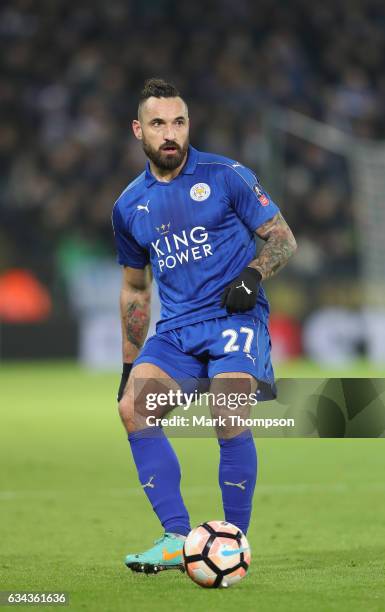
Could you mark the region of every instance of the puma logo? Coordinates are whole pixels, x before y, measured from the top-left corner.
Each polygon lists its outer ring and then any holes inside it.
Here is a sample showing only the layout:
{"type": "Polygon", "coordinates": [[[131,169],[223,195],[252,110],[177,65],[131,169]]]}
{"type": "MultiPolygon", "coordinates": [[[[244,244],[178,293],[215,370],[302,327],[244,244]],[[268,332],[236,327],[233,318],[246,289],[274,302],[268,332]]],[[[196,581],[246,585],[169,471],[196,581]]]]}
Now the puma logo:
{"type": "Polygon", "coordinates": [[[241,489],[241,490],[245,490],[245,484],[247,481],[248,480],[244,480],[238,483],[234,483],[227,481],[224,482],[225,485],[237,487],[241,489]]]}
{"type": "Polygon", "coordinates": [[[250,295],[252,292],[252,290],[251,290],[245,286],[244,281],[242,281],[241,285],[240,285],[235,288],[244,288],[248,295],[250,295]]]}
{"type": "Polygon", "coordinates": [[[150,488],[154,488],[155,486],[152,482],[155,477],[155,475],[151,476],[148,482],[142,485],[143,488],[149,487],[150,488]]]}
{"type": "Polygon", "coordinates": [[[247,357],[253,361],[253,365],[255,366],[256,357],[252,357],[249,353],[246,353],[246,357],[247,357]]]}
{"type": "Polygon", "coordinates": [[[142,204],[137,205],[137,210],[145,210],[148,214],[149,212],[149,208],[148,210],[149,201],[151,200],[149,200],[145,203],[147,204],[141,205],[142,204]]]}

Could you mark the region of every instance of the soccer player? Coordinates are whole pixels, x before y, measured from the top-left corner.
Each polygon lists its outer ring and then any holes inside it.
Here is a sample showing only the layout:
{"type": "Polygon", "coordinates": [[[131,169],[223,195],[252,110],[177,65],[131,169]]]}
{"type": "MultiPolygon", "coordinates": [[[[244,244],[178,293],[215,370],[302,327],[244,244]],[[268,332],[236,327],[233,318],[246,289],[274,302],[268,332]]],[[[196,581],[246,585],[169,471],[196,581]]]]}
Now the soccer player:
{"type": "MultiPolygon", "coordinates": [[[[267,325],[269,308],[261,283],[281,269],[296,249],[295,239],[278,208],[263,188],[253,172],[236,161],[217,155],[199,151],[189,145],[189,120],[187,104],[174,86],[160,79],[151,79],[146,82],[139,101],[138,116],[132,123],[134,135],[141,142],[148,160],[144,172],[128,185],[114,205],[112,217],[119,262],[124,268],[120,300],[123,340],[123,370],[118,396],[120,416],[126,431],[141,485],[162,525],[164,533],[148,551],[126,556],[126,565],[133,570],[154,573],[162,569],[181,568],[183,542],[190,529],[189,516],[180,492],[180,469],[177,457],[161,427],[146,426],[144,399],[147,392],[172,387],[179,389],[178,381],[210,379],[210,390],[218,389],[222,380],[246,381],[266,399],[274,397],[274,378],[270,358],[270,339],[267,325]],[[151,272],[158,286],[161,305],[161,317],[154,335],[143,345],[148,328],[151,272]],[[265,242],[256,255],[256,236],[265,242]]],[[[250,430],[226,428],[219,433],[219,477],[225,518],[246,533],[250,520],[257,470],[256,448],[250,430]]],[[[170,407],[157,410],[157,416],[165,414],[170,407]]]]}

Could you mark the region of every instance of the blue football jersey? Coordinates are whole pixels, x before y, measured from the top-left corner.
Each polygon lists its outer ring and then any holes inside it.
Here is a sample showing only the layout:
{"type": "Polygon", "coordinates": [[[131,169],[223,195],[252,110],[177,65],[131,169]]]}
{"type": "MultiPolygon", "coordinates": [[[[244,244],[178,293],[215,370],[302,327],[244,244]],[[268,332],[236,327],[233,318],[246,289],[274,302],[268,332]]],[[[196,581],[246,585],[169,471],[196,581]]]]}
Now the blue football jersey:
{"type": "MultiPolygon", "coordinates": [[[[179,175],[169,182],[158,181],[152,174],[148,163],[145,171],[126,188],[117,200],[113,209],[112,218],[119,263],[124,266],[143,268],[150,262],[158,288],[161,305],[161,318],[157,325],[157,331],[161,332],[197,322],[227,315],[226,310],[220,306],[222,292],[256,256],[256,243],[255,230],[278,213],[279,209],[262,187],[253,172],[236,161],[221,156],[198,151],[190,146],[186,163],[179,175]]],[[[265,294],[261,286],[256,307],[249,312],[267,324],[269,309],[265,294]]]]}

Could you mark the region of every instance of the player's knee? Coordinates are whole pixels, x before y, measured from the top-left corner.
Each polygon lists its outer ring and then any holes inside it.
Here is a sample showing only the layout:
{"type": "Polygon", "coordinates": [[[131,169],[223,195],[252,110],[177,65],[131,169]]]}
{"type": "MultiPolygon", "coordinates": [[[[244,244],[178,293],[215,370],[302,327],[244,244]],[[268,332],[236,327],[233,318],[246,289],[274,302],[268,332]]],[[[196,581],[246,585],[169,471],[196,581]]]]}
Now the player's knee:
{"type": "Polygon", "coordinates": [[[122,422],[124,426],[128,433],[130,433],[135,430],[134,415],[134,409],[133,402],[129,394],[125,394],[120,401],[118,405],[119,414],[122,422]]]}
{"type": "Polygon", "coordinates": [[[137,399],[135,401],[133,394],[129,392],[127,392],[120,401],[118,405],[119,412],[122,423],[128,433],[132,433],[135,431],[143,429],[147,426],[146,419],[146,413],[143,407],[142,402],[137,399]]]}

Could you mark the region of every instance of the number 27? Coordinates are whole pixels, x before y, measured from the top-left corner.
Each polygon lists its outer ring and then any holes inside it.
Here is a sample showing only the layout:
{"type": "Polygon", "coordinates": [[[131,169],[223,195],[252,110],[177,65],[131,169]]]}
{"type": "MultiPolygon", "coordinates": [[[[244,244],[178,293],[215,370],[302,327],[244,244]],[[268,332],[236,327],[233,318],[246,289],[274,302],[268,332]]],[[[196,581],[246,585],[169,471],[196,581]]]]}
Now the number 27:
{"type": "MultiPolygon", "coordinates": [[[[222,332],[222,337],[225,338],[230,337],[226,344],[224,348],[224,352],[235,352],[241,350],[239,344],[236,344],[239,335],[237,331],[233,329],[227,329],[222,332]]],[[[246,334],[243,351],[249,354],[254,335],[253,329],[246,327],[240,327],[240,333],[246,334]]]]}

